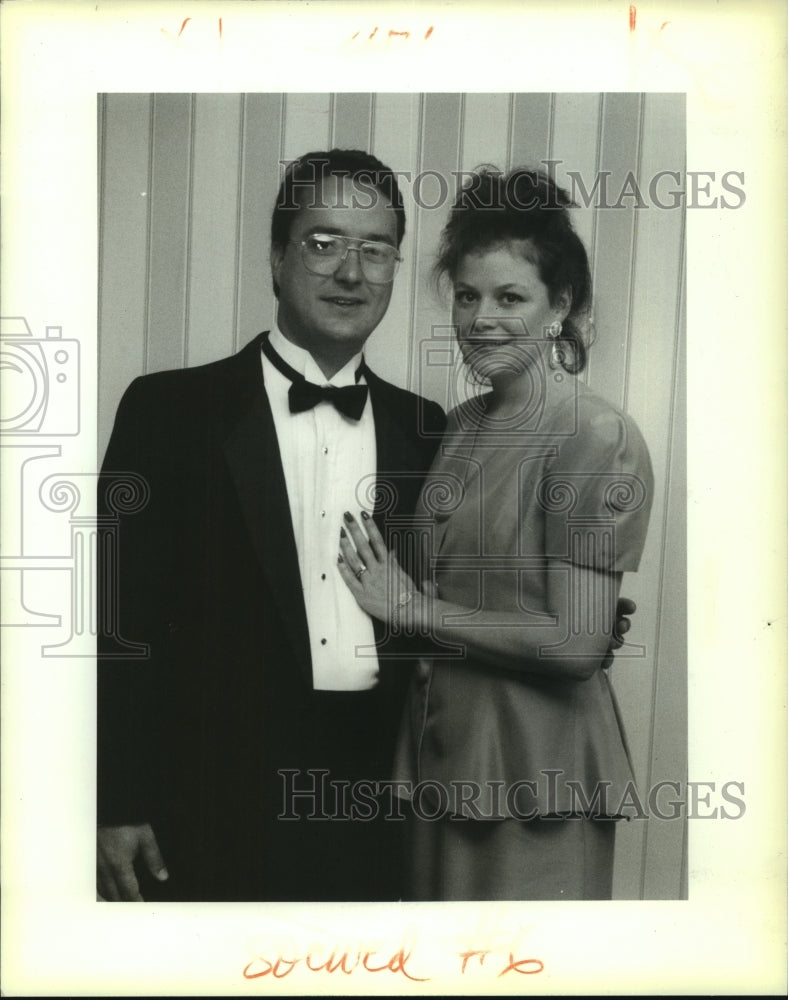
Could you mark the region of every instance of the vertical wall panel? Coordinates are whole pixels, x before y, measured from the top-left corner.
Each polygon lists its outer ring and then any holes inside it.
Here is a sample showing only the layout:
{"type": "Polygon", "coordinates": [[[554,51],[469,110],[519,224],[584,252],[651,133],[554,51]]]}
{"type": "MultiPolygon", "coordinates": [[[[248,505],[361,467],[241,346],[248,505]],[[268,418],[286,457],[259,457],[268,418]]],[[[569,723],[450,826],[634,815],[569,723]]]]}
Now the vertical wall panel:
{"type": "Polygon", "coordinates": [[[331,125],[331,134],[330,146],[338,148],[351,148],[367,150],[371,149],[373,98],[371,94],[351,93],[335,94],[333,109],[333,119],[331,125]]]}
{"type": "MultiPolygon", "coordinates": [[[[639,574],[625,577],[622,591],[636,600],[639,606],[630,640],[646,646],[645,660],[622,661],[613,679],[624,715],[643,734],[634,751],[636,773],[643,792],[660,780],[682,780],[686,749],[684,733],[677,730],[655,768],[656,709],[670,731],[686,711],[678,702],[684,698],[683,661],[663,664],[659,655],[661,628],[665,615],[671,612],[676,647],[682,643],[677,614],[683,621],[684,609],[676,606],[680,592],[664,590],[665,558],[684,564],[686,552],[677,535],[666,538],[668,488],[682,489],[685,482],[682,456],[672,454],[677,368],[680,359],[678,298],[682,276],[683,216],[680,210],[638,209],[633,250],[633,293],[626,365],[619,363],[617,381],[623,373],[622,400],[647,437],[655,475],[655,492],[649,534],[639,574]]],[[[665,166],[666,150],[671,150],[671,166],[682,168],[683,107],[680,95],[646,96],[644,103],[639,185],[647,192],[650,178],[665,166]]],[[[657,818],[646,824],[636,823],[638,837],[629,832],[632,850],[651,853],[658,872],[661,858],[681,850],[681,821],[662,821],[657,818]]],[[[648,892],[664,892],[664,879],[651,878],[648,892]]],[[[674,894],[679,890],[674,868],[674,894]]],[[[681,504],[680,496],[674,494],[674,503],[681,504]]]]}
{"type": "MultiPolygon", "coordinates": [[[[657,620],[656,675],[649,784],[664,780],[683,781],[687,776],[687,733],[686,468],[685,251],[685,221],[682,209],[662,209],[653,213],[658,222],[652,222],[654,257],[661,262],[667,282],[672,274],[671,249],[678,248],[674,283],[662,288],[660,300],[664,329],[667,334],[670,304],[674,305],[674,375],[668,423],[667,460],[657,620]]],[[[683,95],[649,95],[644,138],[644,182],[666,169],[684,173],[685,100],[683,95]]],[[[679,856],[686,846],[686,818],[649,824],[642,865],[645,898],[670,898],[683,892],[679,874],[669,868],[664,859],[679,856]]],[[[638,283],[643,300],[660,294],[658,288],[638,283]]],[[[633,332],[637,340],[645,339],[646,331],[639,328],[637,312],[633,311],[633,332]]],[[[634,377],[631,378],[631,407],[637,406],[634,377]]],[[[633,352],[633,374],[637,359],[633,352]]]]}
{"type": "Polygon", "coordinates": [[[386,377],[403,386],[409,386],[410,371],[409,361],[412,344],[411,312],[414,300],[416,275],[422,268],[422,260],[416,255],[420,250],[414,235],[417,230],[417,207],[412,197],[413,179],[419,168],[421,129],[421,96],[414,94],[380,94],[375,96],[373,120],[373,141],[371,152],[392,169],[406,173],[398,182],[406,211],[406,229],[401,251],[404,258],[393,286],[390,308],[368,342],[367,355],[372,369],[387,373],[386,377]]]}
{"type": "Polygon", "coordinates": [[[201,207],[193,215],[190,245],[187,329],[187,363],[191,366],[201,364],[231,352],[233,348],[236,285],[239,176],[240,119],[241,101],[238,95],[209,95],[197,96],[194,120],[192,203],[201,207]]]}
{"type": "Polygon", "coordinates": [[[550,94],[515,94],[513,103],[509,147],[509,167],[521,166],[540,167],[540,161],[549,156],[551,142],[552,120],[552,103],[550,94]]]}
{"type": "Polygon", "coordinates": [[[460,169],[464,171],[471,170],[482,164],[492,164],[503,170],[506,170],[509,139],[509,123],[512,102],[510,96],[505,94],[468,94],[465,98],[464,119],[462,125],[462,137],[460,157],[460,169]]]}
{"type": "MultiPolygon", "coordinates": [[[[592,188],[597,168],[599,149],[600,97],[595,94],[558,94],[555,99],[553,131],[552,158],[561,161],[554,166],[555,180],[572,194],[575,184],[569,173],[579,174],[587,190],[592,188]]],[[[578,207],[573,213],[573,223],[589,254],[593,257],[595,210],[578,201],[578,207]]]]}
{"type": "Polygon", "coordinates": [[[684,833],[681,852],[679,898],[685,900],[689,898],[689,884],[688,861],[688,824],[684,823],[684,833]]]}
{"type": "MultiPolygon", "coordinates": [[[[587,377],[593,388],[619,406],[624,406],[631,341],[631,310],[634,274],[636,225],[640,222],[631,197],[621,198],[627,176],[638,176],[643,108],[641,96],[632,94],[615,94],[603,96],[601,137],[597,173],[591,180],[600,184],[592,203],[598,206],[594,235],[593,275],[595,291],[594,312],[598,335],[591,351],[587,377]]],[[[646,795],[651,747],[653,698],[652,693],[656,668],[653,658],[656,624],[654,591],[658,576],[653,539],[662,494],[658,489],[652,513],[651,527],[638,574],[626,574],[622,582],[622,594],[635,600],[639,607],[628,641],[633,647],[642,646],[643,658],[627,658],[623,649],[611,677],[629,733],[638,733],[630,748],[639,791],[646,795]]],[[[647,822],[636,820],[619,828],[614,888],[619,898],[639,898],[642,894],[642,857],[648,829],[647,822]]],[[[639,415],[633,414],[644,434],[654,462],[654,437],[639,415]]],[[[658,460],[654,466],[658,484],[663,483],[658,460]]]]}
{"type": "Polygon", "coordinates": [[[238,288],[237,346],[242,346],[262,330],[271,326],[274,312],[274,298],[271,281],[269,260],[271,215],[280,181],[280,146],[283,124],[281,95],[275,94],[244,94],[243,115],[241,221],[238,288]]]}
{"type": "MultiPolygon", "coordinates": [[[[687,698],[686,481],[686,383],[683,304],[682,300],[677,333],[673,403],[669,447],[670,460],[666,485],[667,502],[665,510],[659,594],[657,644],[653,653],[656,665],[651,746],[652,756],[648,780],[650,788],[660,781],[684,782],[687,778],[687,698]]],[[[645,899],[680,898],[685,889],[681,882],[681,871],[675,860],[682,857],[687,832],[687,819],[683,814],[679,819],[651,820],[647,828],[642,868],[645,899]]]]}
{"type": "Polygon", "coordinates": [[[333,95],[297,93],[286,95],[284,126],[282,149],[284,159],[291,160],[309,151],[327,149],[330,143],[330,118],[333,95]]]}
{"type": "Polygon", "coordinates": [[[150,297],[148,317],[146,371],[156,371],[183,366],[185,352],[186,281],[188,230],[191,103],[188,95],[170,94],[154,96],[151,202],[150,274],[150,297]]]}
{"type": "Polygon", "coordinates": [[[594,254],[594,283],[596,290],[595,318],[599,335],[590,357],[589,368],[589,384],[616,405],[623,405],[624,375],[628,345],[632,258],[635,215],[632,198],[621,198],[628,173],[637,174],[641,105],[640,96],[631,94],[605,94],[599,173],[606,177],[607,198],[600,194],[596,203],[600,204],[597,221],[594,254]]]}
{"type": "MultiPolygon", "coordinates": [[[[409,370],[411,374],[411,386],[421,394],[439,397],[444,406],[453,402],[446,398],[447,368],[426,365],[427,344],[433,340],[433,332],[440,330],[444,331],[450,319],[447,309],[437,296],[430,280],[429,268],[446,215],[446,202],[435,207],[418,207],[414,232],[414,244],[420,254],[425,256],[427,265],[416,268],[414,280],[413,315],[409,370]]],[[[419,172],[433,171],[447,179],[452,177],[458,166],[463,100],[460,94],[428,94],[424,100],[421,157],[418,168],[419,172]]],[[[413,192],[417,199],[430,205],[435,204],[435,186],[425,183],[413,192]]]]}
{"type": "Polygon", "coordinates": [[[101,418],[98,446],[100,456],[104,452],[118,401],[130,381],[144,371],[148,252],[150,121],[151,97],[144,95],[105,95],[99,108],[104,172],[101,185],[99,269],[101,290],[99,373],[98,399],[101,418]]]}

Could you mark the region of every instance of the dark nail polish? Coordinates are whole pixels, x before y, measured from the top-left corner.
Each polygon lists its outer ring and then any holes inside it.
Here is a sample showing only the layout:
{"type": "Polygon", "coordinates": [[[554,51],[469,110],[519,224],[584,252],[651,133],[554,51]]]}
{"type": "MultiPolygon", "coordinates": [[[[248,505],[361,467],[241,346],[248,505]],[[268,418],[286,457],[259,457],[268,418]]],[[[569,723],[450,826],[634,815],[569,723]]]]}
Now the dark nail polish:
{"type": "Polygon", "coordinates": [[[342,563],[344,562],[343,556],[340,554],[338,557],[337,562],[341,564],[342,563]]]}
{"type": "Polygon", "coordinates": [[[362,510],[361,515],[361,517],[365,520],[369,520],[370,515],[365,511],[362,510]]]}
{"type": "Polygon", "coordinates": [[[344,511],[344,519],[349,523],[353,521],[353,518],[350,512],[346,511],[345,513],[344,511]]]}
{"type": "Polygon", "coordinates": [[[346,533],[344,528],[343,526],[340,530],[340,537],[344,538],[346,537],[346,533]]]}

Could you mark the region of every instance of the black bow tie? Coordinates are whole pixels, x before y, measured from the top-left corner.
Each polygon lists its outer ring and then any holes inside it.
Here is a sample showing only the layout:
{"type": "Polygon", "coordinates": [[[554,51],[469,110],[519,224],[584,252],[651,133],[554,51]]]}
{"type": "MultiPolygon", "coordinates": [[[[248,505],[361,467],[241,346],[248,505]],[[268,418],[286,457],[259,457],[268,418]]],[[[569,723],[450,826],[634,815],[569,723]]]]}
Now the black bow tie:
{"type": "Polygon", "coordinates": [[[328,386],[322,387],[309,382],[302,377],[297,381],[293,381],[289,391],[289,403],[291,413],[302,412],[312,408],[321,401],[327,401],[333,404],[337,410],[353,420],[359,420],[363,412],[366,402],[368,389],[367,385],[353,385],[340,387],[328,386]]]}
{"type": "MultiPolygon", "coordinates": [[[[322,401],[330,402],[341,413],[353,420],[359,420],[366,404],[368,389],[367,385],[352,385],[340,387],[332,386],[320,386],[308,381],[285,362],[270,344],[268,337],[264,337],[261,348],[273,365],[292,382],[288,393],[290,413],[300,413],[312,408],[322,401]]],[[[363,361],[355,373],[357,381],[364,371],[363,361]]]]}

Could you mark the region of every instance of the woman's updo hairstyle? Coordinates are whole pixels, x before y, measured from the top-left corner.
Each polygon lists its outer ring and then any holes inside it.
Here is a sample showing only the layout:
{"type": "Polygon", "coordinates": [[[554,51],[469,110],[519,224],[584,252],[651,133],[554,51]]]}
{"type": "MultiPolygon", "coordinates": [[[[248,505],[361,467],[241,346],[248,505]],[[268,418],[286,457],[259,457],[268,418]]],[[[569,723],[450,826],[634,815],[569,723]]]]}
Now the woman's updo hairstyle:
{"type": "Polygon", "coordinates": [[[468,177],[458,193],[441,236],[434,271],[435,278],[439,281],[445,277],[454,283],[462,259],[468,254],[493,249],[512,240],[527,240],[534,252],[525,256],[537,269],[541,280],[547,287],[551,305],[555,306],[565,290],[571,293],[571,307],[556,342],[561,366],[569,373],[576,374],[585,368],[592,324],[589,313],[592,298],[590,269],[585,248],[572,225],[568,208],[575,207],[567,192],[542,171],[517,168],[505,174],[493,166],[480,166],[468,177]]]}

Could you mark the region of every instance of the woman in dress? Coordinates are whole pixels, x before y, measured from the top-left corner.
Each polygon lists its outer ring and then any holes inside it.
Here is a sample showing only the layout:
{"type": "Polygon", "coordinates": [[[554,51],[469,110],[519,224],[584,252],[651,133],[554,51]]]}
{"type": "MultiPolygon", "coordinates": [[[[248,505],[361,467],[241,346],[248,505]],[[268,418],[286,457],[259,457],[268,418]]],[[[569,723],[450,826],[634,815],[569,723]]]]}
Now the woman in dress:
{"type": "Polygon", "coordinates": [[[481,169],[462,187],[443,231],[436,270],[452,284],[454,327],[465,365],[490,390],[455,407],[416,512],[416,524],[428,526],[427,581],[420,589],[397,563],[370,519],[346,516],[340,540],[339,570],[361,607],[398,630],[432,636],[433,655],[420,661],[404,718],[397,777],[411,793],[408,898],[423,900],[538,899],[611,899],[615,824],[635,786],[620,716],[603,662],[610,643],[622,572],[638,569],[651,505],[653,478],[646,444],[632,418],[591,391],[577,375],[584,368],[591,285],[587,254],[570,221],[568,195],[543,173],[520,169],[507,174],[481,169]]]}

